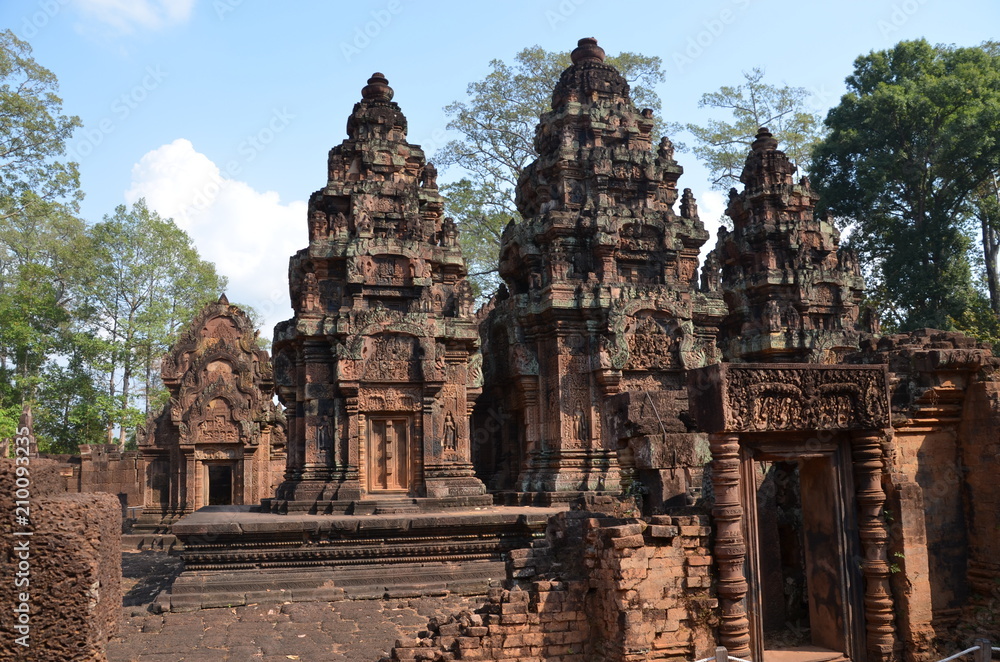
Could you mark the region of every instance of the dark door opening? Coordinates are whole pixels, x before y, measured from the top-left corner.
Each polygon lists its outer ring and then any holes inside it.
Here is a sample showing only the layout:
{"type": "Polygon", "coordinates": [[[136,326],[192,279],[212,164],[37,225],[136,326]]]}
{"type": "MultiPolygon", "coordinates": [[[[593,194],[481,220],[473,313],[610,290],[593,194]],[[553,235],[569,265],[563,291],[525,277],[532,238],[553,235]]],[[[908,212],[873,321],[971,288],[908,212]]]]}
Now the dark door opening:
{"type": "Polygon", "coordinates": [[[809,450],[790,451],[777,444],[762,443],[755,449],[745,449],[743,468],[749,554],[746,576],[750,585],[751,647],[757,659],[764,659],[768,650],[797,651],[802,662],[846,658],[863,661],[861,582],[852,560],[858,558],[850,462],[846,447],[833,440],[809,450]]]}
{"type": "Polygon", "coordinates": [[[230,465],[207,465],[208,473],[208,505],[232,505],[233,501],[233,467],[230,465]]]}

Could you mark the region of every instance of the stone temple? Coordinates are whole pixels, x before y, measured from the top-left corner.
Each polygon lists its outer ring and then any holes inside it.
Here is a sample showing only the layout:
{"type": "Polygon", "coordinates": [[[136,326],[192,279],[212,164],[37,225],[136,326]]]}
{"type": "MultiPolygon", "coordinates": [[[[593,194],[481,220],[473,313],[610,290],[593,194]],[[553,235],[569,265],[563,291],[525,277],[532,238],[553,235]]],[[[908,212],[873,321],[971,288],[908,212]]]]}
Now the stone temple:
{"type": "MultiPolygon", "coordinates": [[[[515,192],[519,213],[501,235],[499,291],[476,313],[454,221],[445,216],[434,168],[406,137],[407,123],[383,74],[372,75],[347,121],[347,139],[330,151],[324,186],[309,198],[307,247],[290,258],[289,285],[295,316],[275,328],[273,370],[258,351],[205,312],[176,346],[164,375],[175,397],[144,444],[138,470],[149,484],[144,516],[172,519],[186,569],[156,604],[173,611],[267,601],[434,595],[449,591],[485,595],[483,604],[397,641],[391,660],[591,661],[693,660],[713,655],[718,644],[744,659],[877,662],[935,660],[940,641],[965,642],[964,624],[1000,634],[1000,491],[1000,362],[988,347],[960,334],[931,329],[881,336],[875,314],[863,309],[864,285],[857,260],[829,222],[813,214],[818,198],[766,127],[758,131],[714,247],[699,258],[709,237],[668,138],[654,140],[652,112],[634,106],[627,83],[593,39],[581,39],[534,134],[537,158],[524,172],[515,192]],[[270,480],[273,492],[247,492],[247,456],[261,457],[264,430],[271,430],[270,454],[286,453],[283,475],[270,480]],[[228,466],[245,505],[212,505],[213,466],[228,466]],[[271,374],[284,414],[267,408],[271,374]],[[181,432],[180,443],[161,441],[160,430],[181,432]]],[[[77,486],[101,484],[92,460],[83,460],[77,486]]]]}

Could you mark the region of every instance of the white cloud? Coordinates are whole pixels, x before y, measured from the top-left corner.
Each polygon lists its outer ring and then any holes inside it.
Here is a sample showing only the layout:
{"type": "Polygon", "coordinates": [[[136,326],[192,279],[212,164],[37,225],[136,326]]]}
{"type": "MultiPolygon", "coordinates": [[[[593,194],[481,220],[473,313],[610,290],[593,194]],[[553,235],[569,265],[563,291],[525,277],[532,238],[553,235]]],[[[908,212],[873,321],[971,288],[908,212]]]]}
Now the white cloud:
{"type": "Polygon", "coordinates": [[[244,182],[229,178],[206,156],[196,151],[191,141],[178,139],[145,154],[132,169],[132,183],[124,198],[130,204],[144,196],[149,207],[163,216],[172,218],[192,239],[202,258],[215,263],[218,272],[229,279],[228,297],[233,303],[253,306],[263,317],[262,336],[270,338],[275,323],[293,316],[288,300],[287,270],[289,256],[308,244],[306,202],[297,200],[284,205],[274,191],[260,192],[244,182]]]}
{"type": "Polygon", "coordinates": [[[83,13],[124,33],[131,33],[137,28],[155,30],[188,21],[196,0],[73,0],[74,5],[83,13]]]}
{"type": "Polygon", "coordinates": [[[728,205],[728,198],[718,191],[710,190],[703,193],[698,201],[699,209],[699,216],[705,227],[710,233],[710,238],[703,246],[700,252],[700,261],[702,264],[709,251],[713,250],[716,245],[718,227],[724,223],[725,210],[728,205]]]}

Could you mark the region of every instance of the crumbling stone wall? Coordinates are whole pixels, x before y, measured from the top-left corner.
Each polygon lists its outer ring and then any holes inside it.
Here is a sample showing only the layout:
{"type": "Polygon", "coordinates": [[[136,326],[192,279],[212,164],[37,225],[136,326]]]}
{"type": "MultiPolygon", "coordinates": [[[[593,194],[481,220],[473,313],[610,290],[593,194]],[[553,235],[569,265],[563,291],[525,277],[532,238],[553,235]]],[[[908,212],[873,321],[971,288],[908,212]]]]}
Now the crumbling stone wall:
{"type": "Polygon", "coordinates": [[[102,444],[98,445],[82,445],[81,449],[78,492],[91,493],[102,492],[114,495],[119,499],[123,517],[128,517],[128,507],[143,506],[143,482],[144,469],[138,451],[130,451],[122,452],[116,444],[102,444]]]}
{"type": "Polygon", "coordinates": [[[708,519],[705,515],[655,516],[646,520],[613,518],[580,511],[561,514],[551,520],[546,538],[530,548],[509,553],[507,588],[491,589],[486,604],[475,612],[462,612],[443,622],[433,620],[419,638],[399,640],[391,655],[391,660],[485,660],[533,662],[549,661],[576,662],[599,659],[614,662],[703,658],[714,648],[716,601],[712,593],[708,519]]]}
{"type": "Polygon", "coordinates": [[[15,522],[16,465],[13,459],[0,459],[0,575],[0,630],[5,634],[0,641],[0,659],[48,662],[55,660],[104,661],[106,645],[116,628],[122,599],[120,543],[121,517],[118,499],[110,494],[66,494],[60,463],[32,457],[29,466],[30,527],[15,522]],[[15,607],[27,603],[29,617],[27,646],[19,645],[15,607]],[[15,536],[14,531],[32,531],[32,536],[15,536]],[[15,586],[17,578],[27,579],[27,585],[15,586]]]}
{"type": "Polygon", "coordinates": [[[884,485],[887,496],[886,520],[889,531],[889,554],[893,572],[892,582],[898,625],[907,660],[932,657],[933,639],[963,620],[971,594],[994,591],[1000,574],[1000,564],[995,562],[1000,548],[995,539],[998,523],[998,498],[995,486],[1000,460],[1000,399],[996,377],[1000,362],[985,345],[959,333],[926,329],[863,341],[857,361],[888,364],[892,399],[893,431],[886,441],[887,464],[884,485]]]}

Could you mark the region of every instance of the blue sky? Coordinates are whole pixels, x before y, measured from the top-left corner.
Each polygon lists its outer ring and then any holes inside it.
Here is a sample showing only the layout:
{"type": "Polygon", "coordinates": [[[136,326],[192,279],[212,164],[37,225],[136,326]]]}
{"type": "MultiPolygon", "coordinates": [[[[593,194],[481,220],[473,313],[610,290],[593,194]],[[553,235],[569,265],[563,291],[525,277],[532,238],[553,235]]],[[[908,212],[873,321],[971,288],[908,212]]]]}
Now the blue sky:
{"type": "MultiPolygon", "coordinates": [[[[666,120],[702,123],[711,115],[696,106],[701,94],[741,80],[741,71],[763,66],[768,82],[806,87],[815,110],[823,112],[837,102],[856,56],[920,36],[934,43],[973,45],[999,37],[1000,5],[996,0],[911,0],[820,2],[777,0],[709,0],[683,3],[576,0],[550,0],[491,3],[373,0],[368,2],[229,0],[4,0],[0,7],[0,24],[32,44],[35,59],[57,75],[66,113],[80,116],[84,125],[69,145],[82,170],[83,217],[90,222],[141,196],[188,231],[201,253],[230,278],[229,299],[254,306],[265,316],[265,336],[273,323],[289,316],[286,273],[288,256],[307,243],[305,200],[325,183],[326,152],[345,137],[346,119],[367,78],[377,70],[386,75],[409,122],[409,138],[432,154],[448,137],[443,105],[464,97],[467,84],[486,75],[491,58],[510,60],[519,49],[537,44],[549,50],[570,50],[581,36],[594,36],[609,53],[630,51],[662,57],[667,80],[658,88],[666,120]]],[[[710,191],[706,172],[688,152],[677,155],[686,171],[680,186],[694,189],[704,222],[713,231],[722,212],[722,196],[710,191]]],[[[440,181],[459,175],[444,171],[440,181]]]]}

